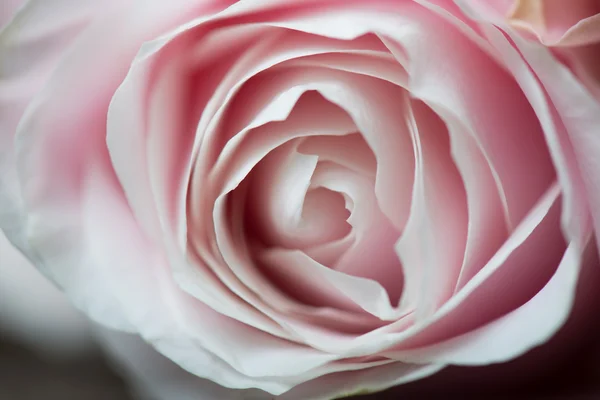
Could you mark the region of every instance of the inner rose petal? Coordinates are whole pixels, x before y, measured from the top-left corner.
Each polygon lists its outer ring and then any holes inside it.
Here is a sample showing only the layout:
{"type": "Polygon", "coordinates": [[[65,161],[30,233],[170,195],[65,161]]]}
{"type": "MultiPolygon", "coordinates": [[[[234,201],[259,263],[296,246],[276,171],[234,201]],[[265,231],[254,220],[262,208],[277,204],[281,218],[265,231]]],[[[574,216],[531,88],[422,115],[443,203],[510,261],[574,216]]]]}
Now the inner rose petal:
{"type": "MultiPolygon", "coordinates": [[[[286,177],[285,170],[285,156],[283,159],[275,157],[275,159],[272,158],[273,153],[260,162],[257,169],[253,173],[255,179],[249,181],[256,185],[256,190],[259,196],[262,193],[269,193],[269,188],[264,189],[260,186],[268,182],[269,178],[268,177],[269,172],[273,173],[278,166],[285,171],[281,176],[281,183],[295,185],[298,180],[294,178],[293,174],[288,174],[286,177]],[[261,173],[261,167],[263,170],[261,173]],[[259,174],[254,174],[256,172],[259,174]]],[[[305,288],[299,291],[304,294],[313,293],[310,300],[310,304],[314,304],[315,301],[322,297],[315,293],[315,290],[322,285],[316,285],[313,279],[310,284],[304,285],[300,283],[306,281],[299,275],[303,275],[307,272],[299,268],[294,275],[290,272],[283,274],[281,273],[283,266],[275,266],[272,268],[276,268],[276,271],[270,271],[271,278],[279,276],[277,279],[276,286],[281,289],[289,287],[292,282],[296,293],[298,288],[305,288]],[[295,276],[287,285],[286,282],[281,280],[284,278],[288,279],[293,276],[295,276]]],[[[367,223],[371,226],[373,225],[373,221],[367,216],[360,217],[360,212],[364,213],[369,210],[377,209],[377,203],[374,199],[373,192],[373,179],[367,179],[367,183],[365,187],[366,191],[362,192],[367,194],[367,198],[362,194],[362,198],[369,200],[371,204],[361,204],[365,201],[361,200],[361,196],[353,193],[351,189],[349,197],[354,199],[351,203],[353,205],[358,201],[358,207],[354,210],[358,213],[358,223],[362,222],[363,224],[367,223]]],[[[320,109],[323,109],[323,105],[318,104],[318,97],[311,96],[303,98],[306,99],[310,98],[313,101],[309,103],[303,103],[299,102],[290,116],[285,123],[286,125],[295,119],[295,115],[301,117],[305,114],[300,113],[299,110],[309,111],[306,107],[301,104],[316,106],[320,109]],[[314,103],[316,99],[317,103],[314,103]]],[[[275,192],[271,193],[262,201],[260,196],[258,199],[254,199],[258,205],[262,205],[269,202],[271,199],[292,194],[290,191],[277,190],[277,185],[271,185],[275,188],[275,192]]],[[[354,146],[361,145],[367,146],[363,141],[356,141],[356,134],[349,136],[345,136],[339,137],[340,141],[338,142],[343,143],[343,138],[350,137],[350,143],[354,143],[354,146]]],[[[320,174],[315,171],[315,176],[312,182],[312,186],[317,187],[327,187],[326,183],[320,182],[319,178],[320,174]]],[[[342,184],[342,190],[347,183],[352,180],[352,176],[347,177],[343,177],[333,180],[342,184]]],[[[275,155],[282,152],[289,154],[291,153],[285,149],[286,145],[274,151],[275,155]]],[[[370,159],[367,153],[371,151],[367,148],[359,151],[363,153],[367,152],[363,158],[366,160],[370,159]]],[[[264,211],[260,214],[264,215],[270,212],[273,213],[272,208],[266,207],[264,211]]],[[[252,227],[252,223],[249,223],[253,233],[249,237],[257,237],[255,230],[252,227]]],[[[326,160],[318,165],[326,166],[332,162],[326,160]]],[[[306,192],[306,184],[302,185],[300,182],[300,185],[305,187],[301,190],[302,194],[306,192]]],[[[336,190],[340,190],[339,187],[332,186],[328,189],[336,190]]],[[[351,160],[345,160],[345,164],[353,164],[351,160]]],[[[293,213],[297,213],[298,206],[295,206],[294,209],[293,213]]],[[[278,217],[277,212],[273,216],[269,216],[269,218],[278,217]]],[[[301,247],[303,244],[296,243],[296,247],[301,247]]],[[[259,136],[257,132],[254,137],[263,137],[265,135],[259,136]]],[[[391,254],[393,254],[392,246],[390,245],[391,254]]],[[[360,266],[365,270],[365,264],[360,266]]],[[[326,289],[325,293],[329,293],[331,291],[326,289]]],[[[399,235],[396,232],[394,239],[399,235]]],[[[342,206],[337,210],[343,210],[342,206]]],[[[401,272],[400,268],[397,268],[397,271],[401,272]]],[[[370,175],[373,176],[373,172],[371,171],[370,175]]],[[[356,171],[351,173],[356,175],[356,171]]],[[[303,121],[307,121],[307,119],[302,119],[303,121]]],[[[285,204],[285,201],[279,204],[285,204]]],[[[258,222],[260,225],[260,216],[258,222]]],[[[350,172],[347,168],[343,168],[350,172]]],[[[316,191],[320,189],[312,189],[316,191]]],[[[355,219],[356,219],[357,215],[354,215],[355,219]]],[[[269,268],[268,264],[265,268],[269,268]]],[[[338,308],[341,305],[337,304],[338,308]]],[[[340,206],[344,204],[341,202],[340,206]]],[[[399,281],[401,285],[401,278],[399,281]]],[[[352,153],[348,154],[352,156],[352,153]]],[[[300,204],[298,201],[296,204],[300,204]]],[[[329,190],[327,192],[331,193],[329,190]]],[[[310,277],[311,275],[306,276],[310,277]]],[[[311,107],[311,109],[315,109],[311,107]]],[[[280,227],[280,229],[284,227],[280,227]]]]}
{"type": "MultiPolygon", "coordinates": [[[[217,230],[218,251],[223,254],[224,262],[216,271],[236,291],[243,290],[236,281],[225,274],[229,269],[242,279],[243,283],[276,308],[286,310],[286,315],[296,315],[294,322],[290,321],[286,322],[289,328],[298,329],[298,313],[319,325],[331,325],[334,320],[336,329],[343,331],[360,329],[363,333],[368,327],[373,327],[374,320],[365,325],[365,319],[355,316],[352,323],[343,315],[325,309],[308,311],[299,304],[293,304],[279,294],[279,288],[260,279],[260,275],[255,272],[257,262],[249,258],[250,253],[245,250],[249,244],[243,230],[238,223],[244,220],[242,215],[230,214],[244,209],[244,204],[236,200],[236,205],[224,209],[226,197],[222,196],[215,205],[215,218],[217,230]],[[229,219],[234,226],[229,227],[223,218],[229,219]]],[[[298,95],[290,91],[291,97],[279,97],[277,103],[280,107],[284,104],[295,105],[291,111],[284,111],[282,117],[289,113],[288,118],[281,122],[272,122],[248,132],[247,138],[239,148],[242,152],[234,159],[250,169],[264,157],[260,152],[267,152],[278,144],[295,136],[302,137],[315,132],[337,134],[347,131],[347,120],[333,117],[338,111],[315,93],[308,92],[298,100],[298,95]],[[313,118],[305,118],[308,114],[313,118]],[[244,160],[248,155],[252,158],[244,160]]],[[[308,293],[313,293],[313,301],[319,299],[319,293],[329,295],[329,300],[323,300],[322,306],[329,306],[341,310],[347,309],[359,311],[345,296],[335,298],[336,289],[320,290],[318,285],[307,285],[308,293]]],[[[239,170],[230,166],[221,171],[234,174],[223,181],[227,182],[225,194],[237,186],[235,199],[248,197],[236,195],[244,186],[238,186],[244,179],[239,170]]],[[[245,298],[253,303],[257,301],[245,294],[245,298]]],[[[350,132],[356,130],[352,123],[350,132]]],[[[222,182],[223,177],[216,182],[222,182]]]]}
{"type": "Polygon", "coordinates": [[[392,303],[397,303],[402,289],[403,282],[400,262],[394,250],[394,245],[400,234],[380,210],[374,191],[374,179],[362,176],[353,171],[331,162],[323,162],[318,165],[312,183],[316,187],[324,187],[344,194],[347,199],[351,214],[348,221],[353,227],[354,239],[353,243],[335,263],[330,266],[336,270],[354,276],[361,277],[377,281],[385,288],[392,303]]]}
{"type": "MultiPolygon", "coordinates": [[[[300,269],[296,271],[297,273],[307,277],[311,276],[310,271],[305,268],[304,269],[300,269]]],[[[295,281],[295,282],[297,286],[295,287],[303,287],[300,283],[298,277],[295,281]]],[[[316,286],[315,287],[313,283],[313,291],[316,286]]],[[[368,190],[372,191],[372,185],[371,188],[368,190]]],[[[312,286],[310,285],[306,285],[305,287],[312,286]]],[[[346,287],[346,289],[350,290],[349,287],[346,287]]],[[[365,211],[366,210],[369,208],[365,207],[365,211]]],[[[282,285],[282,287],[285,287],[285,285],[282,285]]],[[[357,283],[360,281],[356,281],[357,283]]],[[[234,266],[231,267],[235,268],[234,266]]],[[[356,208],[359,209],[361,208],[356,208]]]]}
{"type": "Polygon", "coordinates": [[[349,135],[339,136],[316,136],[307,138],[299,145],[297,150],[301,153],[314,155],[318,156],[320,161],[331,161],[363,175],[375,178],[377,163],[373,153],[360,133],[354,133],[349,135]]]}
{"type": "MultiPolygon", "coordinates": [[[[195,145],[194,153],[207,151],[211,149],[213,141],[217,141],[217,146],[232,137],[227,134],[234,135],[246,126],[263,107],[261,102],[248,102],[233,122],[233,127],[224,134],[217,128],[232,99],[246,82],[262,71],[266,71],[279,64],[286,63],[298,58],[322,54],[352,53],[359,62],[361,53],[367,59],[372,58],[376,59],[377,55],[387,50],[374,35],[366,35],[351,41],[337,40],[281,28],[268,27],[268,33],[263,37],[270,37],[270,40],[260,40],[252,46],[253,52],[244,52],[244,57],[238,57],[235,63],[221,80],[218,87],[214,89],[210,101],[204,110],[197,130],[203,133],[202,137],[206,136],[206,141],[199,136],[195,145]],[[215,130],[219,130],[219,135],[211,135],[215,130]]],[[[204,58],[204,51],[198,51],[200,59],[204,58]]],[[[361,65],[371,65],[371,62],[362,61],[361,65]]],[[[261,87],[261,91],[266,88],[261,87]]]]}
{"type": "Polygon", "coordinates": [[[325,243],[335,241],[348,235],[351,227],[346,221],[350,215],[349,211],[345,208],[345,202],[344,198],[341,194],[321,188],[309,189],[305,198],[302,214],[302,220],[304,227],[312,233],[317,238],[316,242],[325,243]]]}
{"type": "Polygon", "coordinates": [[[520,1],[516,0],[514,6],[507,15],[511,23],[520,28],[526,29],[534,34],[544,43],[548,45],[584,45],[600,38],[600,30],[594,28],[591,20],[595,19],[595,25],[600,19],[600,4],[595,0],[572,0],[568,7],[564,7],[564,2],[560,0],[534,0],[520,1]]]}
{"type": "Polygon", "coordinates": [[[247,271],[252,273],[245,282],[263,298],[274,302],[274,308],[304,319],[314,326],[334,328],[338,332],[360,331],[364,333],[367,328],[377,326],[376,320],[361,312],[359,308],[346,297],[326,283],[315,274],[308,275],[305,268],[295,267],[289,263],[285,265],[275,264],[271,265],[262,255],[270,248],[261,243],[260,234],[255,234],[247,204],[252,192],[253,180],[248,178],[226,198],[227,202],[229,237],[230,243],[225,243],[224,252],[239,251],[234,255],[226,255],[226,261],[231,261],[233,256],[244,265],[247,271]]]}
{"type": "MultiPolygon", "coordinates": [[[[332,74],[332,72],[327,72],[324,70],[305,68],[307,69],[299,69],[298,71],[294,70],[295,69],[278,71],[277,70],[278,74],[269,79],[268,83],[266,86],[267,92],[269,91],[269,87],[275,88],[279,85],[287,83],[289,85],[291,80],[292,84],[296,79],[305,80],[316,79],[315,83],[309,86],[307,86],[305,90],[310,88],[310,86],[315,87],[328,87],[329,83],[325,84],[325,82],[321,83],[318,82],[328,75],[335,79],[340,80],[339,78],[344,76],[344,74],[332,74]],[[281,75],[284,75],[285,79],[281,79],[281,83],[277,84],[277,79],[281,77],[281,75]],[[298,74],[296,76],[296,71],[298,74]]],[[[369,104],[383,104],[392,102],[394,101],[381,99],[377,100],[373,99],[369,104]]],[[[369,92],[373,93],[373,86],[378,87],[376,92],[380,91],[389,90],[384,86],[379,85],[370,85],[370,89],[369,92]]],[[[253,95],[254,99],[258,94],[259,98],[261,95],[260,91],[256,92],[255,90],[246,92],[250,95],[253,95]]],[[[347,78],[343,81],[347,81],[346,86],[351,87],[355,80],[347,78]]],[[[389,118],[384,114],[382,112],[381,122],[385,121],[389,118]]],[[[377,135],[375,127],[369,129],[372,131],[371,135],[377,135]]],[[[366,81],[364,84],[359,85],[359,90],[363,89],[367,83],[366,81]]],[[[239,141],[238,136],[234,136],[232,143],[239,141]]],[[[238,178],[234,179],[239,182],[239,179],[243,179],[243,175],[238,175],[238,178]]],[[[337,100],[345,105],[346,101],[342,100],[337,100]]],[[[359,97],[358,92],[357,94],[351,97],[357,98],[359,97]]],[[[394,126],[392,122],[389,120],[390,127],[394,126]]],[[[246,166],[240,169],[247,171],[246,166]]],[[[235,157],[237,158],[232,158],[232,160],[239,160],[239,158],[235,157]]],[[[216,182],[222,181],[220,177],[216,182]]],[[[282,104],[279,100],[276,104],[282,104]]],[[[227,170],[229,170],[231,166],[227,166],[227,170]]],[[[220,175],[216,174],[214,178],[216,178],[220,175]]],[[[226,166],[227,164],[221,163],[221,165],[226,166]]],[[[232,168],[233,171],[237,170],[237,168],[232,168]]],[[[235,188],[235,183],[234,186],[230,186],[230,188],[235,188]]],[[[367,78],[365,78],[358,78],[363,80],[367,78]]],[[[410,170],[405,173],[411,173],[410,170]]],[[[375,299],[380,297],[371,297],[375,299]]],[[[227,152],[224,152],[223,155],[227,154],[227,152]]],[[[256,136],[259,138],[264,136],[256,136]]],[[[381,307],[374,305],[373,307],[381,307]]],[[[369,308],[373,308],[371,306],[367,306],[369,308]]],[[[410,149],[408,154],[411,154],[410,149]]],[[[323,120],[324,123],[327,119],[323,120]]],[[[238,104],[244,104],[243,102],[238,104]]],[[[350,106],[354,109],[354,106],[350,106]]],[[[393,115],[392,113],[387,115],[393,115]]],[[[239,271],[235,273],[241,273],[239,271]]],[[[322,92],[324,90],[319,90],[322,92]]],[[[242,93],[240,91],[240,96],[242,93]]],[[[192,185],[192,190],[194,187],[192,185]]],[[[410,187],[408,190],[410,191],[410,187]]],[[[326,91],[329,92],[329,90],[326,91]]],[[[406,194],[409,195],[409,193],[406,194]]]]}
{"type": "Polygon", "coordinates": [[[345,221],[349,213],[344,209],[344,198],[328,190],[310,189],[312,177],[319,160],[316,156],[303,155],[297,151],[298,142],[292,142],[273,151],[259,163],[252,173],[252,195],[248,202],[248,212],[251,219],[246,221],[253,234],[266,245],[302,249],[340,238],[347,234],[350,227],[345,221]]]}

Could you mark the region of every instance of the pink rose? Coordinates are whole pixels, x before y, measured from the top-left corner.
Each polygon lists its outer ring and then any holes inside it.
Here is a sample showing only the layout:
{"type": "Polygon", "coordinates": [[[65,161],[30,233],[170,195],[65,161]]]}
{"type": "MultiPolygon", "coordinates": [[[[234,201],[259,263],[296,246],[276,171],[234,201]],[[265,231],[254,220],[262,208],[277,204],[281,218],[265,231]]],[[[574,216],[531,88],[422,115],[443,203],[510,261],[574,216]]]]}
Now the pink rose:
{"type": "Polygon", "coordinates": [[[581,270],[598,267],[583,252],[596,253],[594,234],[600,223],[600,106],[591,82],[544,44],[523,34],[507,13],[513,2],[466,0],[230,0],[28,0],[0,34],[0,225],[10,240],[86,314],[106,326],[138,334],[153,347],[191,373],[230,388],[254,388],[289,399],[319,399],[381,389],[431,375],[447,365],[482,365],[509,360],[550,339],[569,315],[581,270]]]}

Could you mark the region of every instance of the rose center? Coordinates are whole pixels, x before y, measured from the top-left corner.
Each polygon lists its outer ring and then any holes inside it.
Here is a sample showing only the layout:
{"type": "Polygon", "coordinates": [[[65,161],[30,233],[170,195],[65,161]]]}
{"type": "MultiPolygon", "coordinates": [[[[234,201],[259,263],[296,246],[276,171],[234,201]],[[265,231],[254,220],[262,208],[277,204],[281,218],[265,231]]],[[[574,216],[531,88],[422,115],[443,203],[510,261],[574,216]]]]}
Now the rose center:
{"type": "MultiPolygon", "coordinates": [[[[355,131],[345,134],[320,134],[311,130],[306,135],[293,138],[273,149],[255,165],[239,187],[230,193],[231,209],[243,209],[243,213],[229,217],[241,220],[249,252],[266,278],[275,280],[274,286],[284,290],[286,285],[273,277],[284,273],[276,270],[279,264],[265,265],[260,261],[265,254],[275,249],[287,251],[300,251],[321,265],[352,276],[375,280],[385,288],[392,302],[397,303],[402,291],[402,269],[394,247],[401,234],[381,210],[376,194],[377,161],[374,152],[355,126],[355,131]],[[388,279],[391,271],[396,271],[392,279],[388,279]]],[[[322,107],[336,107],[313,91],[301,98],[295,108],[301,115],[305,102],[311,101],[313,107],[322,103],[322,107]]],[[[285,123],[299,117],[293,113],[280,129],[286,129],[285,123]]],[[[303,120],[311,117],[302,115],[303,120]]]]}

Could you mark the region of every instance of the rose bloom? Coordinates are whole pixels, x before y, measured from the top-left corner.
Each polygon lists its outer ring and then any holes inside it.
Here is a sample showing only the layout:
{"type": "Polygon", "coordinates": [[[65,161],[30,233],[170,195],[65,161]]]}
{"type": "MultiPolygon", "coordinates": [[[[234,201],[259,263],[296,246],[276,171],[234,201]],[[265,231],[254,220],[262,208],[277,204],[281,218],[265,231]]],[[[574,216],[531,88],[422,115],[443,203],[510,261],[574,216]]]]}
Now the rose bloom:
{"type": "Polygon", "coordinates": [[[579,287],[597,284],[593,278],[578,282],[582,272],[597,269],[595,230],[600,227],[600,29],[598,1],[368,0],[28,0],[2,11],[0,39],[0,226],[13,245],[93,320],[118,330],[135,333],[189,373],[229,388],[254,388],[282,399],[321,399],[380,390],[431,375],[448,365],[483,365],[510,360],[547,341],[567,319],[579,287]]]}

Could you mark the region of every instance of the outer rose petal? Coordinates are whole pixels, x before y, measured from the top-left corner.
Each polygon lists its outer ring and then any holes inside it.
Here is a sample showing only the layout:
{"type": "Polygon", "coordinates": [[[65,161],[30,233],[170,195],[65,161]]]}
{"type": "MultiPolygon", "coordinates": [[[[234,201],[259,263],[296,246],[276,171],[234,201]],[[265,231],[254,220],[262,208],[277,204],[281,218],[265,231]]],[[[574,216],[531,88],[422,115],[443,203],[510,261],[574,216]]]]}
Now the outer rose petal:
{"type": "Polygon", "coordinates": [[[524,32],[532,34],[542,43],[553,48],[553,52],[569,66],[589,89],[593,92],[597,99],[600,99],[600,3],[596,0],[572,0],[568,1],[556,0],[520,0],[515,2],[514,7],[505,14],[513,26],[524,32]]]}
{"type": "MultiPolygon", "coordinates": [[[[11,241],[27,254],[38,268],[62,286],[79,308],[85,308],[92,317],[112,326],[130,329],[114,296],[106,295],[114,291],[103,291],[100,282],[113,280],[117,273],[97,266],[97,260],[89,259],[89,250],[83,242],[81,212],[83,189],[81,183],[88,174],[113,174],[107,162],[104,142],[106,113],[111,96],[126,72],[138,48],[144,40],[155,37],[179,24],[188,12],[203,13],[216,3],[179,0],[166,4],[160,1],[144,2],[143,7],[131,6],[135,0],[122,1],[32,0],[26,4],[0,37],[0,96],[2,117],[0,123],[0,225],[11,241]],[[97,271],[108,274],[101,278],[97,271]],[[43,176],[47,172],[53,177],[43,176]],[[94,295],[100,289],[102,294],[94,295]]],[[[111,180],[106,175],[104,183],[111,180]]]]}
{"type": "Polygon", "coordinates": [[[26,205],[22,193],[22,188],[17,176],[16,143],[17,126],[31,102],[45,85],[62,58],[76,39],[95,20],[112,9],[114,2],[109,0],[101,4],[93,0],[74,1],[70,0],[30,0],[21,7],[11,22],[0,34],[0,228],[4,230],[9,240],[16,246],[45,273],[49,273],[31,245],[27,236],[26,205]]]}
{"type": "MultiPolygon", "coordinates": [[[[222,399],[241,400],[270,400],[275,398],[271,395],[257,390],[236,390],[224,388],[212,382],[188,373],[158,353],[151,347],[135,336],[106,330],[102,330],[95,332],[102,346],[121,368],[130,385],[140,394],[145,394],[156,400],[218,400],[222,399]]],[[[390,382],[397,384],[420,379],[439,371],[443,366],[409,366],[397,363],[360,371],[343,372],[324,376],[296,387],[276,398],[283,400],[297,400],[301,399],[326,400],[380,391],[390,386],[390,382]]]]}
{"type": "Polygon", "coordinates": [[[20,6],[22,6],[27,0],[4,0],[2,7],[0,10],[0,29],[4,28],[4,27],[12,18],[20,6]]]}
{"type": "Polygon", "coordinates": [[[541,42],[549,46],[571,46],[591,44],[600,41],[600,4],[595,0],[570,0],[566,2],[562,0],[517,0],[508,16],[511,22],[516,26],[528,30],[536,35],[541,42]]]}
{"type": "Polygon", "coordinates": [[[88,323],[84,316],[76,311],[63,294],[40,274],[8,241],[0,230],[0,334],[49,356],[61,358],[65,357],[78,356],[92,348],[92,343],[88,323]]]}
{"type": "Polygon", "coordinates": [[[187,372],[159,353],[139,337],[129,334],[99,328],[95,333],[96,337],[108,356],[113,359],[132,388],[144,398],[151,398],[157,400],[264,400],[272,398],[269,394],[256,390],[237,390],[225,388],[209,380],[200,378],[187,372]]]}

